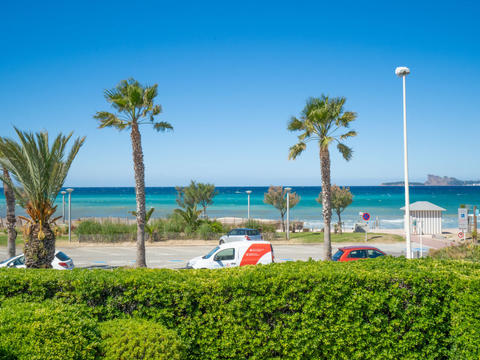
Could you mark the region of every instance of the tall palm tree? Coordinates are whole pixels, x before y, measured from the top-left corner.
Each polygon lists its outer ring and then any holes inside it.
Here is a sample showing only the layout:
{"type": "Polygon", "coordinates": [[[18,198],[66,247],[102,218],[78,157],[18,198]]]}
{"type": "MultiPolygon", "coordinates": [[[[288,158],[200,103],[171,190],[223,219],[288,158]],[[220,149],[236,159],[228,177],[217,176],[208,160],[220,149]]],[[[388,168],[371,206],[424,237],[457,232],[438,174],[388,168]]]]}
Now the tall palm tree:
{"type": "MultiPolygon", "coordinates": [[[[15,204],[15,195],[13,189],[4,181],[3,187],[6,204],[6,212],[7,234],[7,252],[9,257],[14,257],[16,254],[16,240],[17,234],[16,227],[15,204]]],[[[9,171],[4,167],[2,168],[3,177],[11,182],[9,171]]]]}
{"type": "Polygon", "coordinates": [[[160,131],[173,130],[172,125],[167,122],[155,122],[155,117],[161,113],[161,105],[154,105],[154,100],[157,95],[157,84],[150,86],[144,86],[134,79],[122,80],[117,87],[111,90],[106,90],[104,93],[106,99],[113,107],[116,111],[116,114],[104,111],[97,112],[94,118],[100,121],[99,128],[113,127],[119,130],[129,129],[131,138],[135,179],[136,200],[137,206],[136,212],[137,228],[137,244],[136,267],[146,267],[145,244],[146,203],[145,196],[145,173],[140,131],[139,126],[143,124],[151,124],[155,130],[160,131]]]}
{"type": "Polygon", "coordinates": [[[54,202],[64,182],[73,161],[84,141],[84,137],[75,140],[67,157],[65,157],[66,147],[73,133],[66,136],[59,134],[50,145],[48,132],[33,133],[23,132],[15,128],[20,142],[7,138],[2,138],[0,142],[0,152],[4,155],[0,159],[0,165],[12,175],[13,180],[21,186],[16,188],[11,178],[2,175],[0,179],[13,190],[18,201],[30,218],[21,217],[27,221],[25,229],[25,245],[24,250],[26,266],[30,268],[49,268],[54,257],[55,249],[55,235],[52,226],[58,218],[53,218],[56,208],[54,202]]]}
{"type": "Polygon", "coordinates": [[[319,98],[311,98],[307,100],[306,105],[301,113],[300,118],[292,117],[288,124],[288,130],[302,132],[298,137],[298,143],[290,147],[289,155],[289,159],[296,159],[306,148],[306,144],[311,141],[318,141],[321,170],[322,184],[322,210],[324,222],[324,246],[325,258],[331,260],[331,244],[330,227],[332,211],[331,204],[330,160],[329,145],[335,144],[345,160],[349,161],[352,156],[352,149],[343,143],[344,140],[357,135],[356,131],[350,130],[339,134],[344,128],[348,128],[351,122],[355,120],[357,116],[355,112],[344,111],[344,105],[347,99],[343,97],[331,98],[327,96],[323,95],[319,98]]]}

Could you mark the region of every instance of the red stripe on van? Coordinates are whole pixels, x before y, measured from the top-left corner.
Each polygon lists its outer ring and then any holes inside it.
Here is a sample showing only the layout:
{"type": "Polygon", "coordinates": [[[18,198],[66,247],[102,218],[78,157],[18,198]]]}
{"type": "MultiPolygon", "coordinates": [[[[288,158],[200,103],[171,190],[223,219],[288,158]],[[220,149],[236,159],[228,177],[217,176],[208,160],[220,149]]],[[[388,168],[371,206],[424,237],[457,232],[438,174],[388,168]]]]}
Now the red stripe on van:
{"type": "Polygon", "coordinates": [[[249,265],[256,265],[262,256],[272,251],[271,250],[270,244],[252,244],[246,251],[241,261],[240,266],[249,265]]]}

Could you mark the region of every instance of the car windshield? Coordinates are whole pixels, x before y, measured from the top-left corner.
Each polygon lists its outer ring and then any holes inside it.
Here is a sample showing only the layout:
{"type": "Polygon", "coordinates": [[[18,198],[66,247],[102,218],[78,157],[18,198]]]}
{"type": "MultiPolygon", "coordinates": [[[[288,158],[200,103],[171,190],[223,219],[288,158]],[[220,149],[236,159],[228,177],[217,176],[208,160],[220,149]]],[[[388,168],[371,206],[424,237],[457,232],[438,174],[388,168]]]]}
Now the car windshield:
{"type": "Polygon", "coordinates": [[[220,247],[218,246],[216,247],[210,251],[207,255],[203,256],[203,259],[207,259],[211,257],[217,250],[219,250],[220,247]]]}
{"type": "Polygon", "coordinates": [[[66,261],[71,259],[67,256],[67,255],[60,251],[56,254],[56,257],[61,261],[66,261]]]}
{"type": "Polygon", "coordinates": [[[333,261],[338,261],[340,259],[344,252],[342,250],[338,250],[334,255],[332,258],[333,261]]]}

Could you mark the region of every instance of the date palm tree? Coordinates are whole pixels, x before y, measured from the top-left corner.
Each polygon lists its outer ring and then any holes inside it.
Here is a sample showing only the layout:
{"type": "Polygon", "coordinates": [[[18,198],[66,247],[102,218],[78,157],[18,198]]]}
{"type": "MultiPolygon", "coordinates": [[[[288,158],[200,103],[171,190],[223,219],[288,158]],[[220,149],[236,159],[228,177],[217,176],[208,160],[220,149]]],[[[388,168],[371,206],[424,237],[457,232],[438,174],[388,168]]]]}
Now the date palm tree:
{"type": "Polygon", "coordinates": [[[25,263],[28,268],[50,268],[55,252],[55,235],[52,226],[59,218],[53,218],[56,208],[54,202],[64,182],[70,167],[85,139],[84,137],[75,140],[68,154],[65,158],[66,147],[73,133],[66,136],[59,134],[50,145],[48,132],[33,133],[23,132],[15,128],[20,142],[7,138],[2,138],[0,142],[0,151],[3,155],[0,159],[0,165],[12,175],[13,180],[2,174],[0,179],[13,190],[20,205],[24,208],[28,218],[20,217],[27,222],[24,230],[25,236],[25,245],[24,249],[25,263]],[[14,182],[20,186],[15,186],[14,182]]]}
{"type": "Polygon", "coordinates": [[[327,96],[323,95],[319,98],[312,98],[308,99],[304,108],[301,113],[300,118],[292,117],[288,124],[288,131],[302,132],[298,137],[298,143],[290,147],[289,155],[289,159],[296,159],[306,148],[308,142],[315,141],[318,143],[320,160],[322,183],[322,211],[324,222],[324,253],[327,260],[331,260],[331,241],[330,228],[332,211],[331,202],[331,190],[330,157],[329,148],[331,144],[336,144],[338,150],[348,162],[352,156],[352,149],[343,143],[344,140],[357,135],[356,131],[351,130],[341,133],[343,129],[348,128],[351,122],[355,120],[357,116],[354,112],[344,110],[344,105],[347,99],[343,97],[331,98],[327,96]]]}
{"type": "MultiPolygon", "coordinates": [[[[6,213],[7,235],[7,253],[9,257],[14,257],[16,254],[16,240],[17,234],[16,227],[15,204],[15,195],[13,189],[9,186],[7,182],[3,182],[3,187],[6,204],[6,213]]],[[[6,168],[2,166],[2,173],[4,178],[11,182],[10,174],[6,168]]]]}
{"type": "Polygon", "coordinates": [[[99,128],[113,127],[120,131],[127,129],[130,130],[130,135],[132,147],[135,181],[136,201],[137,207],[136,211],[137,229],[137,244],[136,267],[146,267],[145,240],[146,207],[145,188],[145,173],[140,131],[139,126],[143,124],[151,124],[155,130],[160,131],[173,130],[172,125],[167,122],[155,122],[155,117],[161,113],[161,105],[154,105],[154,100],[157,95],[157,84],[150,86],[144,86],[134,79],[122,80],[117,87],[113,89],[104,91],[104,94],[106,99],[116,111],[116,113],[112,113],[104,111],[97,112],[94,118],[100,122],[99,128]]]}

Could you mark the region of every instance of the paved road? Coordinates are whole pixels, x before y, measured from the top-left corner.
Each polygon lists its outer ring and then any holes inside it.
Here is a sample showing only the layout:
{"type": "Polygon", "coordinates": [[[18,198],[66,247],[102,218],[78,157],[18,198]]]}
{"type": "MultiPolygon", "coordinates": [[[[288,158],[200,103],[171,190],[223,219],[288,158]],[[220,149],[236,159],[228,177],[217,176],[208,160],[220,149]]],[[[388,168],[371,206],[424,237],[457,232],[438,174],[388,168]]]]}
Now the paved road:
{"type": "MultiPolygon", "coordinates": [[[[129,247],[121,246],[86,246],[84,247],[77,247],[59,248],[57,249],[63,251],[73,259],[76,267],[83,267],[99,265],[126,266],[134,264],[136,250],[134,246],[129,247]]],[[[187,261],[194,257],[208,253],[214,247],[211,245],[195,245],[191,246],[153,246],[147,247],[147,266],[155,268],[180,268],[185,266],[187,261]]],[[[305,261],[311,258],[315,260],[322,259],[323,248],[323,244],[308,244],[303,245],[274,245],[275,258],[277,262],[292,261],[301,260],[305,261]]],[[[405,254],[404,243],[392,243],[388,244],[371,244],[391,255],[398,256],[405,254]]],[[[0,260],[6,258],[6,248],[0,248],[0,260]]],[[[350,244],[342,244],[338,245],[334,244],[333,249],[334,253],[339,246],[346,246],[350,244]]],[[[419,245],[413,244],[413,249],[419,245]]],[[[362,245],[357,242],[356,245],[362,245]]]]}

